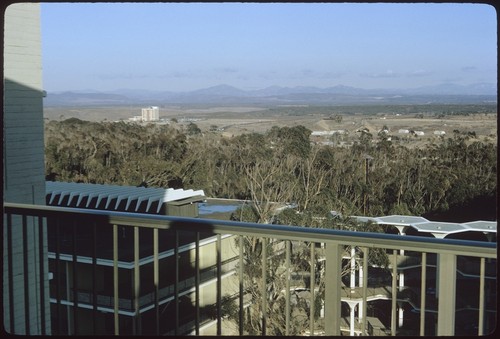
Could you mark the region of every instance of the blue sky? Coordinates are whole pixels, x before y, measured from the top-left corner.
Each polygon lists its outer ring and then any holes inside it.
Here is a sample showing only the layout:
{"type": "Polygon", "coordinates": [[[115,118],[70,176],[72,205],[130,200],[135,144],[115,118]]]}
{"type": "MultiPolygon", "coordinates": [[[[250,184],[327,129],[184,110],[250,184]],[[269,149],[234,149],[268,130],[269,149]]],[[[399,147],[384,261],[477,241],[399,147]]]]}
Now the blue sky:
{"type": "Polygon", "coordinates": [[[226,84],[243,89],[259,89],[271,86],[308,86],[327,87],[341,85],[363,88],[410,88],[445,83],[468,84],[497,81],[497,25],[495,8],[486,4],[318,3],[117,3],[41,3],[43,72],[44,87],[47,91],[137,89],[168,91],[185,91],[226,84]]]}

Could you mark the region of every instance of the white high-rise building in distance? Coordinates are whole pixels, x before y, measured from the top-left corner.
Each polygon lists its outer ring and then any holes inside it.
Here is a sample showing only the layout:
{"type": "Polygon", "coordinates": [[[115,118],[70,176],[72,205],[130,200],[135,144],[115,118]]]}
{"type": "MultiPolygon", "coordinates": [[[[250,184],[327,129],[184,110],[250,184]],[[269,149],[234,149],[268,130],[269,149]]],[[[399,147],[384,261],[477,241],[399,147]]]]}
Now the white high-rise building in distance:
{"type": "Polygon", "coordinates": [[[157,106],[151,106],[147,108],[142,108],[142,112],[141,110],[142,116],[142,121],[158,121],[159,119],[159,107],[157,106]]]}

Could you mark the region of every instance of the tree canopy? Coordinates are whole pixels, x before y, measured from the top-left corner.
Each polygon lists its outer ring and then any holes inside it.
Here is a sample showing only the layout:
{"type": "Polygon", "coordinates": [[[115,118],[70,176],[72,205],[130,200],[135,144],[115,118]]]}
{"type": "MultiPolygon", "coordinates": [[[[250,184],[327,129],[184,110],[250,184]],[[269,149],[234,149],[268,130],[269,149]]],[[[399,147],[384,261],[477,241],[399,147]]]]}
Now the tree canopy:
{"type": "Polygon", "coordinates": [[[187,131],[172,125],[143,125],[120,122],[89,122],[72,118],[68,120],[47,122],[45,128],[45,159],[47,180],[53,180],[140,186],[203,189],[208,196],[214,197],[243,199],[260,202],[257,213],[261,222],[269,221],[273,212],[267,204],[274,202],[296,203],[299,211],[335,211],[347,215],[364,213],[369,216],[405,213],[416,215],[444,210],[464,203],[478,196],[496,197],[497,144],[479,141],[473,135],[457,133],[419,148],[409,148],[381,138],[374,142],[370,135],[362,133],[359,141],[350,148],[325,146],[309,142],[311,131],[302,126],[286,127],[272,127],[266,134],[250,133],[231,138],[212,133],[199,133],[196,126],[191,126],[187,131]]]}

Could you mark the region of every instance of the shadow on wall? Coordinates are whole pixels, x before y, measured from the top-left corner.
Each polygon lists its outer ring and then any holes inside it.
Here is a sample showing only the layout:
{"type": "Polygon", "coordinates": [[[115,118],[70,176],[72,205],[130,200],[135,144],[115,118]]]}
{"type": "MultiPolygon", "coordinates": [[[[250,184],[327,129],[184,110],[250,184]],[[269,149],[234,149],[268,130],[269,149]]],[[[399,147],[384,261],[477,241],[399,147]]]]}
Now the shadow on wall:
{"type": "Polygon", "coordinates": [[[29,87],[5,77],[3,84],[3,133],[4,189],[4,201],[15,202],[44,204],[45,200],[44,155],[43,91],[29,87]]]}
{"type": "MultiPolygon", "coordinates": [[[[35,204],[45,205],[44,152],[43,97],[43,91],[22,84],[9,78],[3,78],[3,149],[3,202],[35,204]]],[[[10,317],[10,311],[4,312],[3,318],[5,330],[10,333],[21,334],[42,334],[43,330],[50,334],[50,317],[45,315],[49,314],[48,287],[44,293],[40,293],[38,282],[39,263],[42,259],[47,266],[45,249],[41,249],[44,254],[40,259],[39,239],[40,235],[37,229],[28,226],[26,236],[33,249],[28,252],[28,266],[26,275],[23,266],[23,256],[15,255],[12,259],[12,291],[4,284],[3,300],[8,300],[5,305],[12,302],[14,316],[10,317]],[[29,301],[26,305],[23,298],[24,294],[17,292],[22,290],[28,291],[29,301]]],[[[20,218],[14,218],[12,226],[12,239],[23,239],[23,229],[20,218]]],[[[3,75],[10,73],[17,75],[12,60],[12,53],[8,55],[4,54],[4,62],[3,75]]],[[[12,253],[23,253],[22,242],[13,242],[12,247],[12,253]]],[[[9,281],[9,274],[7,270],[7,257],[4,256],[4,282],[9,281]]],[[[22,76],[27,77],[31,75],[29,70],[22,69],[22,76]]],[[[3,234],[5,239],[8,231],[4,228],[3,234]]],[[[33,70],[33,77],[38,76],[37,72],[33,70]]]]}

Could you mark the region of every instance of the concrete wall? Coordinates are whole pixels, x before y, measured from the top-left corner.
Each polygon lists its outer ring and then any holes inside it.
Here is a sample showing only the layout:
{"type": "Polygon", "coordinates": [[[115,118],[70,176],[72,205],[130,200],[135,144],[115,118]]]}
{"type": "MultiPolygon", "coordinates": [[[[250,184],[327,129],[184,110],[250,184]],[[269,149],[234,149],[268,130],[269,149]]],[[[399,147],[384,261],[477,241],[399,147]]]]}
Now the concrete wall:
{"type": "MultiPolygon", "coordinates": [[[[20,3],[8,6],[4,13],[4,18],[3,117],[4,128],[3,153],[3,187],[4,201],[11,202],[37,204],[45,204],[43,102],[40,12],[40,5],[35,3],[20,3]]],[[[10,317],[7,263],[4,259],[3,276],[4,290],[3,295],[4,327],[7,332],[19,334],[26,334],[25,316],[23,255],[28,255],[29,317],[29,333],[34,334],[41,333],[40,312],[43,307],[46,311],[46,328],[50,334],[50,318],[48,298],[48,283],[45,292],[45,305],[40,304],[41,291],[39,277],[38,224],[28,218],[27,237],[29,249],[26,253],[23,248],[21,221],[14,217],[12,236],[13,269],[14,301],[15,308],[13,329],[10,325],[10,317]]],[[[4,258],[7,256],[6,230],[4,227],[4,258]]],[[[41,235],[45,239],[43,247],[46,254],[46,230],[41,235]]],[[[42,258],[47,268],[47,258],[44,254],[42,258]]],[[[44,280],[48,279],[46,274],[44,280]]]]}

